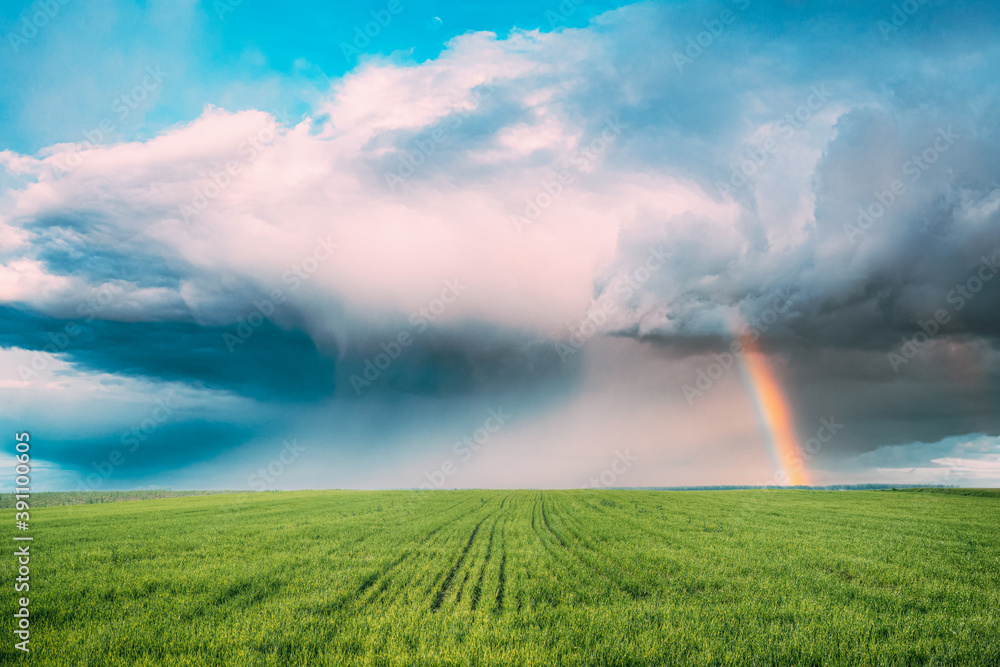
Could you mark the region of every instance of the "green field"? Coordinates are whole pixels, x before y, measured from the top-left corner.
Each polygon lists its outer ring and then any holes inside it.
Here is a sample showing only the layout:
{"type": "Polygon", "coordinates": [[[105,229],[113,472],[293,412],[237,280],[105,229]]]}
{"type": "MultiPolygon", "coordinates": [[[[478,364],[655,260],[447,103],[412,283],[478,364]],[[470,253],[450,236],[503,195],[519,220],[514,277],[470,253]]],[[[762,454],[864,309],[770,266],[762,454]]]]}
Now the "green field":
{"type": "MultiPolygon", "coordinates": [[[[233,493],[224,491],[173,491],[166,489],[156,489],[154,490],[108,491],[79,491],[57,492],[43,492],[31,494],[30,503],[32,508],[46,507],[63,505],[94,504],[191,496],[196,495],[206,495],[220,493],[233,493]]],[[[16,499],[14,493],[1,493],[0,498],[0,509],[11,509],[15,507],[16,499]]]]}
{"type": "MultiPolygon", "coordinates": [[[[1000,665],[1000,498],[940,493],[750,491],[570,491],[304,492],[211,495],[43,508],[32,511],[31,656],[13,650],[14,593],[9,583],[1,605],[6,629],[1,658],[4,664],[83,665],[1000,665]]],[[[13,580],[14,558],[2,558],[5,581],[13,580]]]]}

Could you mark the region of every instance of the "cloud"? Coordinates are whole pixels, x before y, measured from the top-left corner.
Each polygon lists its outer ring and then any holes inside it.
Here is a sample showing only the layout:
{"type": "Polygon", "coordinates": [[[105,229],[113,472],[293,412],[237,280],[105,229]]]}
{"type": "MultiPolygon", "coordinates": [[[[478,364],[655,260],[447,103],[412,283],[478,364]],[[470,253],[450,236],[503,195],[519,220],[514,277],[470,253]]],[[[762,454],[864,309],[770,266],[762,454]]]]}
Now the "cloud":
{"type": "Polygon", "coordinates": [[[303,332],[283,330],[268,321],[243,343],[239,355],[232,354],[226,347],[224,335],[230,331],[221,327],[202,327],[190,322],[120,322],[108,320],[56,319],[2,306],[0,313],[4,333],[0,335],[0,345],[38,351],[15,371],[20,380],[32,380],[47,366],[52,355],[71,361],[82,369],[189,383],[275,400],[308,400],[333,393],[335,360],[319,353],[310,339],[303,332]]]}
{"type": "Polygon", "coordinates": [[[961,486],[996,486],[1000,481],[1000,438],[976,434],[950,437],[937,442],[916,442],[903,445],[884,446],[862,454],[848,464],[852,464],[872,477],[877,476],[879,481],[915,483],[942,484],[961,486]]]}
{"type": "MultiPolygon", "coordinates": [[[[725,335],[732,311],[753,317],[776,288],[802,294],[776,334],[805,335],[839,345],[868,344],[910,324],[937,288],[943,296],[962,270],[974,270],[981,249],[1000,248],[995,217],[996,188],[964,165],[995,159],[990,140],[972,140],[988,106],[961,108],[943,101],[927,110],[894,90],[876,91],[851,61],[826,74],[831,89],[817,97],[799,69],[771,68],[741,82],[729,74],[707,91],[702,76],[657,61],[644,74],[601,64],[611,51],[630,58],[648,45],[627,43],[644,20],[671,26],[675,36],[689,13],[642,5],[605,16],[592,28],[551,33],[471,34],[455,38],[439,58],[415,65],[374,58],[337,82],[312,119],[284,126],[268,113],[207,108],[199,119],[145,141],[98,147],[55,146],[35,161],[8,153],[3,163],[36,179],[13,195],[6,218],[32,237],[23,257],[10,260],[21,286],[7,298],[61,316],[103,280],[142,259],[142,277],[159,289],[141,294],[147,316],[221,324],[234,321],[250,300],[282,285],[289,270],[308,256],[317,239],[332,238],[344,249],[290,299],[314,340],[332,337],[342,346],[352,327],[330,322],[314,303],[335,303],[339,318],[364,327],[418,309],[449,280],[464,279],[471,289],[438,323],[445,326],[477,321],[551,335],[591,303],[603,273],[637,259],[653,244],[664,244],[675,257],[616,331],[661,336],[725,335]],[[721,195],[716,187],[754,147],[787,130],[789,137],[743,193],[721,195]],[[867,207],[898,178],[909,188],[872,228],[852,239],[857,206],[867,207]],[[654,159],[636,147],[666,131],[704,146],[678,146],[654,159]],[[950,133],[939,163],[915,167],[907,161],[933,145],[940,130],[950,133]],[[698,117],[664,118],[666,82],[698,117]],[[813,175],[781,188],[767,176],[771,170],[813,175]],[[519,231],[511,217],[540,209],[538,221],[519,231]],[[917,261],[916,251],[934,247],[932,261],[917,261]],[[784,197],[795,213],[772,206],[784,197]]],[[[979,334],[995,331],[996,294],[989,294],[970,307],[965,327],[979,334]]],[[[735,25],[731,41],[764,54],[762,43],[735,25]]],[[[696,63],[721,72],[732,45],[696,63]]],[[[899,51],[880,51],[875,60],[899,59],[899,51]]],[[[970,80],[988,66],[965,65],[970,80]]],[[[927,85],[943,85],[933,72],[922,77],[927,85]]]]}
{"type": "MultiPolygon", "coordinates": [[[[603,14],[586,27],[551,31],[473,32],[453,38],[438,57],[415,63],[404,55],[366,58],[356,69],[334,81],[307,113],[295,119],[257,110],[208,105],[193,119],[159,131],[152,137],[99,145],[56,142],[34,155],[0,152],[0,346],[45,350],[83,372],[175,382],[277,404],[322,405],[328,400],[389,405],[395,400],[442,399],[441,414],[459,407],[458,397],[521,391],[545,404],[574,401],[567,415],[593,398],[576,394],[598,352],[630,338],[619,358],[628,371],[651,365],[661,368],[677,391],[656,396],[674,410],[682,386],[744,324],[764,334],[765,348],[784,370],[804,434],[834,407],[850,426],[842,438],[820,456],[849,457],[883,444],[1000,428],[985,402],[996,369],[1000,250],[996,65],[1000,49],[982,25],[997,14],[990,3],[971,3],[963,8],[928,3],[906,26],[909,37],[885,37],[877,22],[892,9],[889,2],[843,12],[840,3],[811,6],[818,33],[790,29],[806,10],[782,5],[667,5],[646,2],[603,14]],[[677,59],[723,6],[740,8],[737,19],[682,67],[677,59]],[[917,352],[896,365],[890,356],[945,312],[917,352]],[[932,25],[948,25],[954,37],[931,41],[932,25]],[[52,340],[80,327],[65,346],[52,340]]],[[[702,424],[707,443],[721,437],[697,412],[675,410],[678,424],[702,424]]],[[[211,437],[231,448],[254,437],[211,437]]]]}
{"type": "Polygon", "coordinates": [[[29,431],[32,444],[33,489],[48,490],[79,488],[133,488],[139,479],[163,470],[206,460],[253,437],[267,434],[281,410],[231,392],[197,386],[186,377],[180,382],[124,374],[92,372],[49,355],[40,355],[21,348],[0,348],[0,390],[4,397],[4,409],[0,417],[0,426],[11,432],[29,431]],[[92,473],[98,476],[87,486],[84,479],[92,473]]]}

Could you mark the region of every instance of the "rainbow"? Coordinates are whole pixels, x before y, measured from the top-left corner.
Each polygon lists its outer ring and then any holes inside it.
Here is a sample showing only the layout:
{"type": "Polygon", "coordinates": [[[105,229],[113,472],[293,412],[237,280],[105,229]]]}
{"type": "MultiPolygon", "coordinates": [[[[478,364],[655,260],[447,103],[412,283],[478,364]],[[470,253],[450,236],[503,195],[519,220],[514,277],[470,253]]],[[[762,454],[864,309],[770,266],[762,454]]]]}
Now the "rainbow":
{"type": "Polygon", "coordinates": [[[744,333],[739,338],[743,351],[742,364],[758,413],[771,445],[772,456],[784,479],[783,484],[796,485],[810,485],[810,479],[795,430],[788,402],[766,356],[761,352],[756,343],[756,339],[744,333]]]}

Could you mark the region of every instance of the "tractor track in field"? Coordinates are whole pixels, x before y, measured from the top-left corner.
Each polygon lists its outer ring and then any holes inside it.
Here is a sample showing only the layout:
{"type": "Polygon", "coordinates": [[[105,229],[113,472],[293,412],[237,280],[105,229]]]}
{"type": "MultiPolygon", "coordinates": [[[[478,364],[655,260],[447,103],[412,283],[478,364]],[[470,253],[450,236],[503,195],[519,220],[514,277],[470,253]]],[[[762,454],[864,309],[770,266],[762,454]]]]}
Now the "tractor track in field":
{"type": "Polygon", "coordinates": [[[478,578],[473,588],[470,607],[474,612],[476,610],[482,593],[482,585],[488,565],[492,556],[492,551],[497,523],[501,520],[499,514],[492,525],[488,542],[486,555],[483,563],[480,568],[478,578]]]}
{"type": "MultiPolygon", "coordinates": [[[[620,592],[634,599],[636,593],[624,587],[607,572],[597,567],[586,559],[575,549],[571,547],[551,528],[545,506],[544,491],[540,500],[542,521],[546,529],[559,543],[567,553],[572,555],[577,561],[620,592]]],[[[546,549],[551,552],[535,523],[533,515],[533,527],[546,549]]],[[[591,551],[595,551],[584,543],[584,547],[591,551]]],[[[536,502],[536,507],[540,504],[536,502]]]]}
{"type": "MultiPolygon", "coordinates": [[[[664,527],[641,520],[634,516],[620,511],[613,514],[599,505],[582,501],[585,508],[599,515],[608,517],[626,524],[630,527],[638,531],[651,536],[668,543],[676,539],[676,535],[671,525],[664,527]]],[[[745,510],[748,515],[753,510],[745,510]]]]}
{"type": "MultiPolygon", "coordinates": [[[[537,499],[532,506],[532,520],[531,522],[532,528],[542,547],[545,551],[555,562],[560,563],[562,559],[559,554],[559,550],[554,550],[554,546],[550,544],[550,540],[546,539],[545,532],[539,524],[542,522],[538,521],[539,509],[539,502],[537,499]]],[[[552,571],[555,578],[561,580],[562,578],[558,572],[552,571]]],[[[551,537],[554,537],[549,530],[551,537]]],[[[568,547],[565,552],[569,552],[568,547]]]]}
{"type": "Polygon", "coordinates": [[[449,571],[442,584],[436,594],[431,610],[435,612],[439,610],[457,572],[460,568],[468,554],[480,529],[481,525],[485,522],[486,518],[484,518],[474,528],[466,544],[455,563],[449,571]]]}
{"type": "MultiPolygon", "coordinates": [[[[630,580],[638,576],[630,570],[622,560],[617,557],[613,548],[600,548],[591,544],[581,532],[583,524],[569,512],[560,514],[554,512],[553,515],[561,519],[568,534],[585,549],[598,558],[605,559],[608,564],[619,571],[630,580]]],[[[646,596],[630,581],[622,582],[615,580],[616,587],[634,599],[640,599],[646,596]]],[[[601,569],[602,573],[609,570],[601,569]]],[[[610,574],[606,575],[611,578],[610,574]]]]}
{"type": "Polygon", "coordinates": [[[552,534],[563,548],[569,549],[569,548],[559,535],[551,528],[548,518],[545,506],[544,491],[541,498],[541,513],[544,525],[548,532],[552,534]]]}
{"type": "MultiPolygon", "coordinates": [[[[501,547],[501,558],[498,575],[498,581],[497,594],[495,599],[496,609],[498,613],[502,613],[506,591],[506,572],[507,552],[506,548],[507,542],[507,530],[511,521],[511,514],[508,514],[501,529],[500,543],[501,547]]],[[[504,504],[509,497],[509,496],[504,498],[504,504]]],[[[516,501],[513,506],[516,510],[516,501]]]]}
{"type": "MultiPolygon", "coordinates": [[[[425,547],[433,543],[432,537],[448,525],[456,523],[468,516],[476,513],[478,509],[474,508],[458,516],[439,525],[433,530],[426,534],[421,547],[425,547]]],[[[381,601],[385,592],[391,584],[393,580],[389,575],[391,569],[387,569],[382,574],[381,583],[379,587],[371,596],[367,603],[370,604],[381,601]]],[[[412,556],[417,559],[420,555],[420,548],[407,550],[406,556],[412,556]]],[[[396,563],[392,569],[400,567],[401,563],[396,563]]],[[[410,581],[414,578],[410,576],[406,581],[410,581]]]]}
{"type": "MultiPolygon", "coordinates": [[[[508,529],[512,519],[512,515],[513,509],[507,513],[500,529],[500,547],[501,559],[498,574],[498,587],[496,599],[498,604],[497,609],[498,612],[502,611],[502,606],[505,593],[506,583],[507,537],[508,529]]],[[[508,496],[504,498],[504,504],[510,498],[508,496]]],[[[516,503],[513,503],[513,508],[516,509],[516,503]]]]}
{"type": "Polygon", "coordinates": [[[456,595],[456,605],[460,603],[462,599],[463,594],[466,585],[469,579],[471,572],[471,568],[465,570],[466,571],[461,583],[459,584],[458,589],[456,595]]]}
{"type": "MultiPolygon", "coordinates": [[[[341,608],[349,602],[353,601],[356,606],[362,606],[376,602],[386,590],[391,582],[390,574],[398,568],[409,558],[419,553],[419,549],[411,548],[405,550],[389,564],[364,578],[355,590],[342,596],[340,600],[333,604],[332,608],[341,608]],[[361,600],[372,588],[376,588],[368,600],[361,600]]],[[[422,545],[427,545],[440,530],[454,521],[458,521],[475,512],[475,507],[471,510],[464,512],[452,521],[445,521],[424,535],[422,545]]],[[[444,514],[463,503],[457,503],[445,509],[444,514]]]]}
{"type": "Polygon", "coordinates": [[[499,571],[498,580],[498,589],[496,599],[496,607],[498,612],[502,612],[503,608],[506,580],[505,572],[506,562],[506,555],[505,550],[502,554],[499,571]]]}
{"type": "Polygon", "coordinates": [[[388,573],[403,562],[411,553],[411,549],[403,552],[392,562],[382,569],[373,573],[365,578],[353,595],[356,599],[362,596],[376,584],[379,580],[384,578],[388,573]]]}
{"type": "MultiPolygon", "coordinates": [[[[498,513],[497,517],[492,525],[485,559],[479,571],[479,575],[473,590],[473,595],[471,603],[471,608],[474,612],[477,608],[482,595],[482,587],[486,572],[492,558],[493,548],[497,526],[500,525],[501,533],[500,540],[502,545],[504,527],[509,521],[510,517],[502,513],[498,513]]],[[[504,585],[504,573],[503,573],[506,555],[504,550],[501,567],[499,583],[501,590],[504,585]]],[[[509,496],[505,496],[501,502],[500,508],[503,509],[509,496]]],[[[502,593],[498,593],[500,599],[502,599],[502,593]]]]}

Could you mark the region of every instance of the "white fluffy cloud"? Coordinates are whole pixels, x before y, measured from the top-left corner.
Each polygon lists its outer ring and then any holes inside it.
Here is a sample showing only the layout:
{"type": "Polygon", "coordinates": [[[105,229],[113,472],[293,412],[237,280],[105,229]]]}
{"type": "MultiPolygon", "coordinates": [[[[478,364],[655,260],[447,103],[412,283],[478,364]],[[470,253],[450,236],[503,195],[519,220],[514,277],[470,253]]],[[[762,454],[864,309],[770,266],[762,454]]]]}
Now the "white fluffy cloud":
{"type": "MultiPolygon", "coordinates": [[[[442,323],[475,320],[551,335],[588,309],[598,274],[618,258],[620,235],[640,233],[649,220],[660,226],[652,240],[662,242],[672,228],[711,234],[722,243],[731,243],[737,211],[734,204],[716,201],[690,181],[605,164],[628,130],[617,115],[594,131],[567,105],[585,61],[594,55],[579,30],[550,35],[516,33],[505,41],[484,33],[457,38],[441,58],[414,67],[376,61],[343,79],[317,111],[323,122],[307,119],[285,126],[268,114],[207,108],[199,119],[149,140],[94,148],[68,144],[54,147],[38,160],[5,153],[6,168],[31,173],[36,180],[14,194],[7,216],[43,238],[47,249],[83,254],[109,250],[153,255],[180,279],[173,290],[141,288],[135,281],[118,281],[125,294],[103,310],[103,317],[132,319],[143,306],[154,319],[185,311],[203,323],[228,322],[245,313],[249,300],[234,303],[232,288],[250,286],[263,294],[291,285],[287,273],[312,254],[319,239],[335,242],[339,248],[292,297],[318,336],[326,325],[321,303],[335,303],[360,320],[411,313],[430,301],[450,279],[469,285],[462,298],[442,316],[442,323]],[[463,179],[462,169],[484,168],[482,179],[463,179]],[[77,216],[89,218],[86,227],[71,222],[77,216]]],[[[5,287],[4,297],[56,315],[70,315],[95,291],[94,276],[47,274],[30,254],[39,247],[21,246],[28,256],[11,260],[5,271],[18,273],[5,287]]]]}

